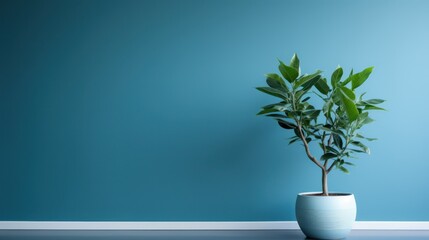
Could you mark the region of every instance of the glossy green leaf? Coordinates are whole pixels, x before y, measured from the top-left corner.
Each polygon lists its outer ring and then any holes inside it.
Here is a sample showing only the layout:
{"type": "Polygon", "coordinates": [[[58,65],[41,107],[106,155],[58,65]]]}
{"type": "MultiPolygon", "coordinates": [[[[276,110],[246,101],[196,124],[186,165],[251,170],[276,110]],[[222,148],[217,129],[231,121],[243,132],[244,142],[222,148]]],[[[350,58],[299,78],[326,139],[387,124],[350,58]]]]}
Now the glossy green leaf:
{"type": "Polygon", "coordinates": [[[315,86],[318,90],[321,93],[325,95],[327,95],[329,93],[330,89],[327,83],[327,80],[324,78],[320,78],[322,79],[319,79],[315,85],[315,86]]]}
{"type": "Polygon", "coordinates": [[[295,68],[288,66],[281,61],[279,61],[279,70],[285,79],[289,81],[291,83],[295,81],[299,74],[297,70],[295,68]]]}
{"type": "Polygon", "coordinates": [[[384,110],[386,109],[373,105],[367,104],[366,106],[365,104],[364,110],[384,110]]]}
{"type": "Polygon", "coordinates": [[[326,101],[322,109],[324,114],[324,115],[329,116],[329,114],[332,108],[334,103],[333,103],[330,98],[328,101],[326,101]]]}
{"type": "Polygon", "coordinates": [[[343,143],[342,139],[339,135],[335,134],[331,135],[333,136],[334,144],[340,149],[344,148],[343,147],[343,143]]]}
{"type": "Polygon", "coordinates": [[[383,103],[384,102],[386,101],[382,99],[371,99],[363,101],[368,104],[374,105],[383,103]]]}
{"type": "Polygon", "coordinates": [[[268,108],[270,109],[262,109],[259,113],[258,111],[257,115],[261,115],[269,113],[278,112],[279,112],[279,110],[272,108],[268,108]]]}
{"type": "Polygon", "coordinates": [[[343,86],[339,88],[341,89],[340,90],[343,95],[347,97],[351,100],[355,100],[356,97],[353,91],[350,89],[344,86],[343,86]]]}
{"type": "Polygon", "coordinates": [[[315,78],[309,81],[308,81],[302,85],[302,89],[305,91],[307,91],[311,89],[321,78],[320,78],[321,76],[320,75],[315,78]]]}
{"type": "Polygon", "coordinates": [[[282,119],[277,119],[278,123],[282,128],[289,129],[295,129],[297,126],[293,123],[286,121],[282,119]]]}
{"type": "Polygon", "coordinates": [[[257,87],[256,89],[267,94],[280,98],[285,100],[288,99],[288,95],[285,93],[277,89],[269,87],[257,87]]]}
{"type": "Polygon", "coordinates": [[[376,138],[368,138],[363,136],[359,134],[356,134],[356,137],[363,139],[365,139],[369,141],[374,141],[379,139],[376,138]]]}
{"type": "MultiPolygon", "coordinates": [[[[299,129],[298,128],[294,128],[294,132],[297,137],[300,137],[299,129]]],[[[301,131],[301,132],[303,135],[305,134],[301,131]]]]}
{"type": "Polygon", "coordinates": [[[368,124],[374,122],[374,120],[372,118],[368,117],[367,117],[361,122],[361,126],[362,125],[368,124]]]}
{"type": "Polygon", "coordinates": [[[266,80],[267,84],[272,88],[277,89],[283,92],[289,92],[289,90],[286,84],[282,78],[277,74],[272,73],[270,74],[266,74],[267,79],[266,80]]]}
{"type": "Polygon", "coordinates": [[[338,165],[337,168],[343,172],[347,174],[349,174],[349,170],[344,167],[340,165],[338,165]]]}
{"type": "Polygon", "coordinates": [[[301,113],[306,117],[310,119],[314,119],[318,117],[321,111],[322,110],[316,110],[312,109],[310,110],[306,110],[301,113]]]}
{"type": "Polygon", "coordinates": [[[367,93],[365,92],[361,94],[359,98],[359,101],[363,101],[363,96],[367,93]]]}
{"type": "Polygon", "coordinates": [[[339,151],[334,148],[330,146],[326,146],[326,149],[331,152],[336,153],[338,156],[340,154],[339,151]]]}
{"type": "Polygon", "coordinates": [[[289,141],[289,145],[301,139],[297,137],[293,137],[291,141],[289,141]]]}
{"type": "Polygon", "coordinates": [[[300,65],[300,61],[296,53],[295,53],[292,58],[290,64],[290,66],[294,68],[299,72],[300,65]]]}
{"type": "Polygon", "coordinates": [[[363,120],[364,119],[368,117],[369,117],[369,112],[363,112],[359,114],[359,118],[363,120]]]}
{"type": "Polygon", "coordinates": [[[349,122],[352,122],[358,118],[359,114],[359,112],[355,104],[349,97],[345,96],[345,94],[341,94],[341,101],[346,112],[349,122]]]}
{"type": "Polygon", "coordinates": [[[358,141],[352,141],[351,144],[358,147],[364,151],[365,153],[370,154],[370,150],[367,146],[362,143],[358,141]]]}
{"type": "Polygon", "coordinates": [[[302,96],[305,96],[303,95],[309,91],[307,90],[298,90],[295,94],[295,100],[298,101],[299,101],[299,98],[300,100],[302,96]]]}
{"type": "Polygon", "coordinates": [[[364,83],[368,78],[372,72],[372,71],[374,67],[369,67],[358,73],[353,75],[352,82],[352,89],[355,89],[364,83]]]}
{"type": "Polygon", "coordinates": [[[333,73],[332,72],[331,79],[331,84],[334,88],[336,87],[338,82],[340,81],[343,74],[343,70],[339,65],[333,73]]]}
{"type": "Polygon", "coordinates": [[[301,101],[304,102],[308,101],[311,97],[310,98],[309,96],[305,98],[301,101]]]}
{"type": "Polygon", "coordinates": [[[317,83],[321,76],[320,75],[321,71],[319,70],[314,73],[310,75],[306,75],[297,80],[295,84],[294,85],[294,89],[296,89],[300,86],[305,84],[308,83],[304,88],[308,88],[312,86],[317,83]]]}
{"type": "Polygon", "coordinates": [[[325,161],[330,159],[338,157],[336,156],[338,155],[330,152],[327,153],[323,154],[320,159],[321,161],[325,161]]]}
{"type": "Polygon", "coordinates": [[[359,153],[367,153],[365,151],[357,149],[348,148],[348,150],[359,153]]]}
{"type": "Polygon", "coordinates": [[[324,127],[326,126],[322,126],[318,125],[320,126],[315,126],[316,129],[317,127],[317,129],[331,133],[334,133],[339,135],[343,137],[345,137],[345,135],[342,131],[337,129],[333,129],[332,126],[324,127]]]}

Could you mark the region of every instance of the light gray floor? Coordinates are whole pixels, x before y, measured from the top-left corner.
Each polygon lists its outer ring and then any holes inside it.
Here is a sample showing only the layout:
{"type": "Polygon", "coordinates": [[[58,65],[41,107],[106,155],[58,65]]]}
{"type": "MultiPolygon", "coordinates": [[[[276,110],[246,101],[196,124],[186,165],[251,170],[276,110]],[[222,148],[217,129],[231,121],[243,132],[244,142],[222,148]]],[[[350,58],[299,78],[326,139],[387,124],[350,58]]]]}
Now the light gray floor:
{"type": "MultiPolygon", "coordinates": [[[[0,230],[0,239],[9,240],[90,240],[134,240],[138,239],[151,240],[223,240],[285,240],[306,239],[300,230],[265,230],[243,231],[187,231],[183,230],[179,231],[119,231],[115,230],[109,231],[99,231],[91,230],[79,231],[75,230],[71,231],[55,230],[0,230]]],[[[382,231],[354,230],[347,239],[352,240],[385,240],[400,239],[407,240],[424,239],[429,240],[429,231],[382,231]]]]}

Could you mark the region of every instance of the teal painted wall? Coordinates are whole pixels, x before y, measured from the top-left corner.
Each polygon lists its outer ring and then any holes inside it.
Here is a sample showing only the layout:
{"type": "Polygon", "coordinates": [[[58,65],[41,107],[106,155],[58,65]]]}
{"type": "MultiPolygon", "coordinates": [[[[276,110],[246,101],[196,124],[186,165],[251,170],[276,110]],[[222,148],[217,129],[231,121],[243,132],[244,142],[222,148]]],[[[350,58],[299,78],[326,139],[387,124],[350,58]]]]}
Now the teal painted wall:
{"type": "Polygon", "coordinates": [[[358,220],[429,220],[429,203],[427,142],[429,110],[427,106],[429,39],[429,1],[388,1],[189,1],[0,1],[0,220],[38,220],[235,221],[294,220],[294,203],[297,192],[320,190],[320,172],[306,158],[299,145],[288,146],[286,138],[291,135],[266,118],[254,116],[261,106],[274,100],[258,92],[253,88],[264,84],[264,73],[276,71],[277,58],[288,60],[295,51],[300,55],[305,73],[322,68],[328,76],[339,63],[347,70],[375,66],[374,73],[363,88],[368,96],[388,99],[384,106],[390,111],[373,113],[376,122],[364,129],[368,136],[378,137],[379,141],[371,143],[372,155],[359,158],[350,174],[334,173],[330,178],[330,190],[355,192],[358,205],[358,220]]]}

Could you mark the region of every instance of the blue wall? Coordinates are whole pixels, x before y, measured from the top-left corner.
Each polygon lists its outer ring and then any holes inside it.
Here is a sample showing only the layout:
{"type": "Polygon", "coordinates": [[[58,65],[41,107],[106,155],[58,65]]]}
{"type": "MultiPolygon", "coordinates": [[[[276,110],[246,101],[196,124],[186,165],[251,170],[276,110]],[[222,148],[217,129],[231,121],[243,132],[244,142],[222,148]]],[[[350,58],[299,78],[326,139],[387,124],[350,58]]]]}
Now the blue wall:
{"type": "Polygon", "coordinates": [[[307,159],[299,145],[288,146],[286,139],[291,133],[281,130],[272,120],[255,116],[260,107],[275,100],[258,92],[253,87],[264,85],[264,73],[276,71],[277,58],[288,60],[295,51],[300,55],[304,73],[323,68],[328,76],[339,63],[346,69],[376,66],[374,73],[364,86],[367,96],[388,99],[384,106],[390,111],[373,113],[376,122],[364,129],[367,136],[379,137],[379,141],[370,143],[372,155],[355,160],[357,167],[351,169],[351,174],[333,173],[330,178],[330,190],[354,192],[358,203],[358,220],[429,220],[429,203],[427,137],[429,71],[429,26],[428,1],[199,1],[0,1],[0,220],[85,220],[192,221],[294,220],[294,203],[297,192],[320,190],[320,171],[307,159]]]}

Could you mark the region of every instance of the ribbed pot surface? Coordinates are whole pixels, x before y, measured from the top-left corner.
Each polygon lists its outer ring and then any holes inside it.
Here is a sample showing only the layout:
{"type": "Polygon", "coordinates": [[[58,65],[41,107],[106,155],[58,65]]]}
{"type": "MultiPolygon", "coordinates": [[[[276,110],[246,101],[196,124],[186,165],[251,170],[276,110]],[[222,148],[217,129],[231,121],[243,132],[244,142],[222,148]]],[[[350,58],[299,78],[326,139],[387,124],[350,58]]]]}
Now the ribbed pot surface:
{"type": "Polygon", "coordinates": [[[347,237],[347,236],[351,230],[356,218],[356,202],[353,194],[347,193],[329,193],[334,195],[332,196],[318,196],[314,194],[320,194],[320,193],[309,192],[298,194],[296,202],[296,217],[299,225],[304,234],[309,238],[320,239],[339,239],[347,237]]]}

